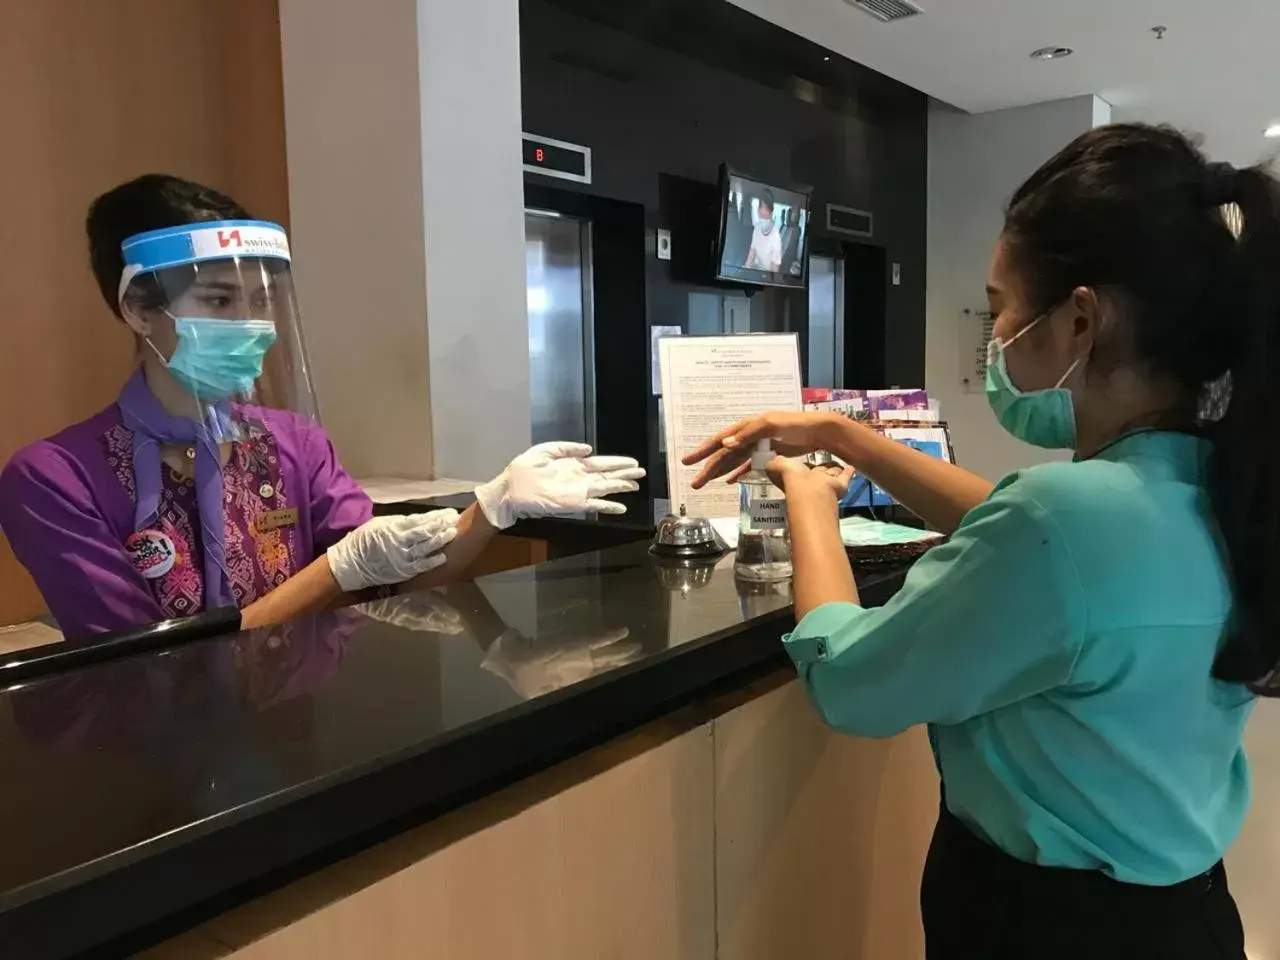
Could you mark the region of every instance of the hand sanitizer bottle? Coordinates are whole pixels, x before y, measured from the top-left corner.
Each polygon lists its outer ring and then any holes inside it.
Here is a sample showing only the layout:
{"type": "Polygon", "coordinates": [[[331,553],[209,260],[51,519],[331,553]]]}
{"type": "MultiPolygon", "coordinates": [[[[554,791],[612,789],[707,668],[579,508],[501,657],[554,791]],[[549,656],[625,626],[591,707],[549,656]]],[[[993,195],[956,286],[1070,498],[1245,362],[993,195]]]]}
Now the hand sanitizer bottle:
{"type": "Polygon", "coordinates": [[[765,469],[773,456],[769,439],[759,442],[752,456],[751,470],[740,478],[740,527],[734,574],[745,580],[771,582],[790,579],[793,571],[784,494],[768,477],[765,469]]]}

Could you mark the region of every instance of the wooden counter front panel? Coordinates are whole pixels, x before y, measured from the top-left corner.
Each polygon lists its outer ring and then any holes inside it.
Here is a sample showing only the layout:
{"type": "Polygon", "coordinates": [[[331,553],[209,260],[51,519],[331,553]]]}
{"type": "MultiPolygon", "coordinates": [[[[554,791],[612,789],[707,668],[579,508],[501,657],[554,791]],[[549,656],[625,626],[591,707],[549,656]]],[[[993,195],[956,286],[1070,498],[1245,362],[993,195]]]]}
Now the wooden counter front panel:
{"type": "Polygon", "coordinates": [[[918,884],[938,804],[937,778],[923,729],[884,742],[841,737],[824,728],[797,683],[774,680],[722,702],[670,717],[225,915],[143,956],[150,960],[347,960],[352,957],[410,960],[919,960],[924,956],[918,912],[918,884]]]}
{"type": "Polygon", "coordinates": [[[717,903],[719,960],[920,960],[925,954],[917,900],[920,878],[939,804],[938,777],[923,727],[880,742],[834,734],[821,722],[799,684],[794,682],[726,713],[715,722],[717,903]]]}
{"type": "Polygon", "coordinates": [[[580,958],[632,960],[714,960],[714,927],[711,727],[705,725],[675,736],[527,806],[529,792],[545,788],[545,778],[574,777],[609,754],[609,747],[425,827],[207,924],[199,933],[230,947],[234,960],[344,960],[361,956],[384,960],[542,960],[580,958]]]}

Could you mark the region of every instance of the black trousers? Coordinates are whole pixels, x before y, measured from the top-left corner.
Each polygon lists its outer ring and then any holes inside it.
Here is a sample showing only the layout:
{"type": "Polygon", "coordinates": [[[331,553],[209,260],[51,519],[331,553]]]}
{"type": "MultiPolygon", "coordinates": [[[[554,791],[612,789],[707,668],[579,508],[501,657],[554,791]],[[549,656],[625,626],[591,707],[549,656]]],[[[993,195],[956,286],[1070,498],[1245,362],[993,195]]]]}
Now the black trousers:
{"type": "Polygon", "coordinates": [[[1014,859],[978,838],[943,806],[930,848],[922,882],[921,905],[929,960],[1244,960],[1243,928],[1221,862],[1206,873],[1171,887],[1148,887],[1118,882],[1099,872],[1040,867],[1014,859]]]}

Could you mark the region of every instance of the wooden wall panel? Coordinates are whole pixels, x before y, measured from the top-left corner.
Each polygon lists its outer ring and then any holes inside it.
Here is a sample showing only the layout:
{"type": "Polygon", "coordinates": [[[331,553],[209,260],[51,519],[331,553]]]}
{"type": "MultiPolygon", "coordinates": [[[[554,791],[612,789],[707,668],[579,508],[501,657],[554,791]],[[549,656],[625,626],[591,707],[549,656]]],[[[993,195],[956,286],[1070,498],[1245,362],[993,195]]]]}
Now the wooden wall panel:
{"type": "Polygon", "coordinates": [[[919,881],[939,803],[938,780],[923,727],[890,740],[876,741],[835,735],[822,724],[798,683],[793,682],[725,714],[715,722],[717,904],[719,960],[920,960],[924,954],[918,907],[919,881]]]}
{"type": "Polygon", "coordinates": [[[918,911],[918,881],[938,808],[937,778],[923,728],[884,742],[841,737],[824,728],[789,671],[752,688],[670,717],[217,918],[144,956],[148,959],[333,960],[350,957],[539,960],[546,958],[629,960],[922,960],[924,946],[918,911]]]}
{"type": "MultiPolygon", "coordinates": [[[[392,960],[447,958],[454,960],[546,960],[550,958],[608,958],[614,960],[715,960],[711,729],[708,724],[676,734],[659,724],[612,744],[221,917],[187,936],[188,950],[212,941],[233,948],[236,960],[340,960],[358,956],[392,960]]],[[[178,956],[172,943],[156,958],[178,956]]]]}
{"type": "MultiPolygon", "coordinates": [[[[0,240],[6,259],[0,271],[0,329],[5,337],[0,362],[0,464],[21,446],[101,409],[114,398],[133,361],[133,340],[102,302],[89,272],[83,228],[87,204],[99,193],[144,172],[170,172],[224,189],[264,217],[285,218],[288,204],[277,0],[48,0],[0,3],[0,240]]],[[[43,610],[37,591],[0,541],[0,625],[33,616],[43,610]]]]}

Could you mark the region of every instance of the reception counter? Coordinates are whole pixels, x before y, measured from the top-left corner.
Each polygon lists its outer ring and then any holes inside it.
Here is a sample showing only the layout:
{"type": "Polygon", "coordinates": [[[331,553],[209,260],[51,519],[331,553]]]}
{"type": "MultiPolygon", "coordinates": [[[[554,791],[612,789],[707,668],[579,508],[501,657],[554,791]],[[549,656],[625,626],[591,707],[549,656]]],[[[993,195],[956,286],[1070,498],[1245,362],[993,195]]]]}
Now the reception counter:
{"type": "MultiPolygon", "coordinates": [[[[473,583],[307,618],[273,629],[204,639],[31,679],[0,692],[0,760],[6,770],[0,864],[0,956],[30,959],[79,955],[177,957],[706,957],[825,957],[907,958],[920,955],[914,888],[937,801],[936,782],[922,733],[880,743],[832,736],[815,719],[777,641],[791,624],[787,587],[747,589],[733,579],[731,557],[701,571],[659,567],[640,542],[479,578],[473,583]]],[[[863,602],[881,604],[898,588],[902,569],[861,572],[863,602]]]]}
{"type": "MultiPolygon", "coordinates": [[[[480,575],[650,539],[658,523],[669,511],[669,502],[663,498],[653,498],[644,492],[611,498],[628,508],[623,515],[586,514],[579,517],[565,517],[524,519],[495,539],[469,571],[470,576],[480,575]]],[[[375,504],[374,515],[396,515],[450,508],[461,512],[476,502],[473,493],[448,494],[375,504]]]]}

